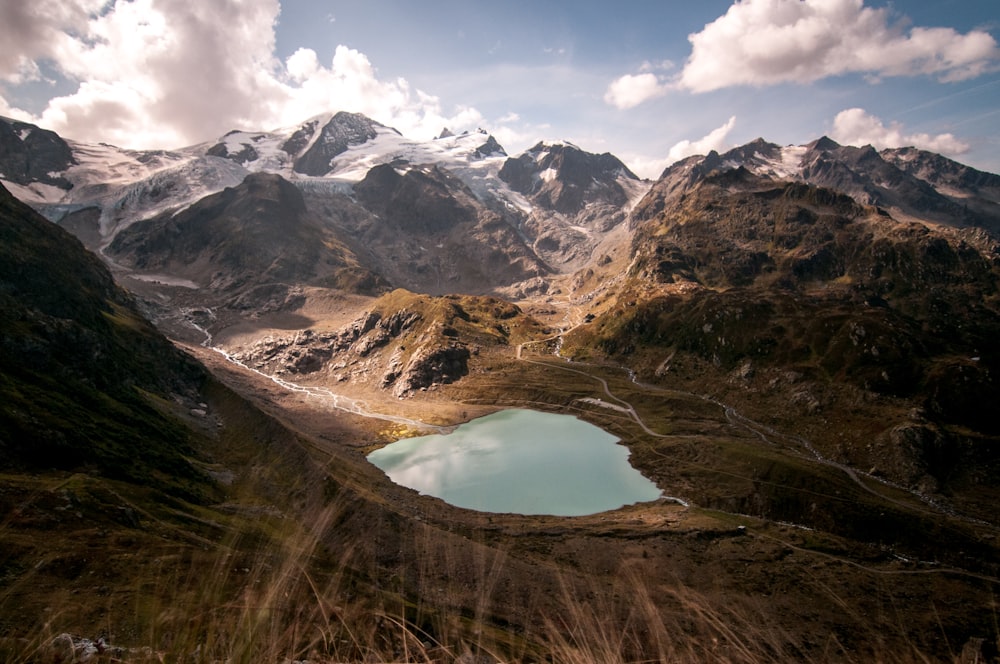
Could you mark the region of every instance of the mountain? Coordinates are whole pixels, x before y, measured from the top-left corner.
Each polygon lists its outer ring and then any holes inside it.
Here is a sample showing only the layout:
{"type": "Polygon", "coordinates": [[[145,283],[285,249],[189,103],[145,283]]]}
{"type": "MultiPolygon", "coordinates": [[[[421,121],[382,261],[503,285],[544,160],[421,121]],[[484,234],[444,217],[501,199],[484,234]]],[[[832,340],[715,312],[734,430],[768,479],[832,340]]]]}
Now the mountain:
{"type": "Polygon", "coordinates": [[[593,254],[605,236],[623,223],[630,208],[646,191],[648,184],[641,181],[617,158],[607,153],[599,155],[586,152],[570,144],[552,144],[540,143],[523,154],[505,161],[497,176],[515,192],[525,197],[530,206],[520,227],[532,241],[534,249],[552,265],[561,270],[576,270],[595,258],[593,254]]]}
{"type": "Polygon", "coordinates": [[[841,146],[826,136],[805,145],[781,147],[760,139],[722,154],[713,152],[706,156],[693,157],[668,167],[661,178],[677,182],[698,177],[718,168],[729,169],[741,166],[756,174],[778,179],[796,180],[846,193],[862,204],[886,208],[896,216],[959,227],[981,227],[995,233],[1000,231],[1000,192],[995,175],[981,172],[938,155],[911,148],[877,151],[872,147],[841,146]]]}
{"type": "Polygon", "coordinates": [[[68,191],[41,188],[43,183],[29,178],[9,185],[46,216],[114,259],[116,267],[149,284],[195,284],[211,299],[217,290],[288,281],[274,261],[281,252],[286,269],[295,262],[295,279],[317,284],[319,264],[326,263],[327,284],[367,293],[394,286],[432,294],[546,290],[546,275],[569,273],[587,264],[607,241],[618,243],[628,208],[649,188],[612,155],[594,155],[565,144],[540,145],[519,158],[510,158],[496,140],[484,132],[454,134],[446,131],[433,141],[415,142],[361,115],[341,112],[311,119],[294,128],[269,132],[230,132],[216,142],[172,151],[128,151],[106,146],[65,142],[73,161],[53,174],[72,186],[68,191]],[[221,203],[263,174],[282,178],[300,191],[302,202],[276,202],[274,215],[264,206],[257,209],[258,222],[234,223],[248,211],[234,212],[221,203]],[[279,223],[269,232],[260,228],[294,212],[305,220],[291,226],[279,223]],[[247,254],[245,267],[231,264],[236,254],[247,254]],[[339,249],[324,253],[324,242],[339,249]],[[339,277],[330,274],[341,268],[349,271],[339,277]]]}
{"type": "MultiPolygon", "coordinates": [[[[238,185],[251,173],[278,174],[301,189],[311,207],[339,208],[374,166],[391,166],[404,175],[411,168],[449,173],[453,183],[517,232],[527,247],[559,272],[581,266],[607,231],[625,219],[622,209],[635,202],[648,188],[612,155],[593,155],[568,144],[540,145],[516,158],[509,158],[496,139],[482,131],[457,135],[446,131],[432,141],[418,142],[404,138],[397,131],[357,114],[340,112],[310,119],[296,127],[268,132],[231,131],[217,142],[171,151],[129,151],[107,146],[62,141],[70,159],[62,164],[49,163],[45,172],[65,183],[69,190],[43,188],[43,181],[27,174],[4,178],[14,192],[52,220],[73,230],[93,248],[104,247],[131,223],[166,213],[175,213],[207,195],[238,185]]],[[[38,151],[19,140],[17,130],[29,140],[44,131],[25,125],[4,123],[20,154],[38,151]]]]}
{"type": "Polygon", "coordinates": [[[593,315],[593,323],[577,328],[566,342],[567,351],[583,357],[598,349],[635,370],[642,380],[665,384],[691,381],[698,389],[736,391],[740,398],[766,401],[773,415],[783,411],[803,422],[816,419],[811,442],[824,454],[911,486],[931,487],[936,491],[984,491],[1000,477],[993,439],[1000,433],[989,406],[1000,397],[1000,359],[994,341],[1000,334],[1000,309],[997,305],[1000,253],[997,241],[983,231],[898,220],[882,209],[831,189],[752,173],[745,165],[717,168],[679,188],[679,171],[702,167],[704,162],[668,170],[633,212],[632,263],[623,286],[593,315]],[[866,399],[898,399],[912,409],[870,424],[868,436],[850,439],[841,430],[818,427],[818,421],[850,411],[866,399]]]}
{"type": "Polygon", "coordinates": [[[459,380],[481,363],[479,355],[492,355],[545,333],[546,329],[515,305],[496,298],[458,295],[434,297],[397,290],[374,300],[358,318],[338,329],[325,331],[309,329],[284,337],[269,336],[234,351],[232,356],[243,364],[266,373],[304,381],[381,390],[401,398],[459,380]]]}
{"type": "Polygon", "coordinates": [[[0,463],[6,469],[27,470],[92,468],[109,477],[147,483],[189,498],[213,494],[213,481],[192,461],[197,433],[184,420],[201,403],[200,389],[208,378],[203,368],[171,345],[139,314],[135,302],[116,285],[103,263],[85,250],[79,241],[0,189],[0,387],[4,403],[0,416],[0,463]]]}
{"type": "Polygon", "coordinates": [[[639,180],[620,160],[607,153],[596,155],[587,153],[572,145],[562,144],[548,145],[540,143],[517,158],[507,159],[497,176],[534,203],[563,214],[576,214],[588,203],[598,202],[617,207],[624,207],[629,201],[630,196],[620,180],[639,180]],[[587,197],[587,192],[595,192],[587,197]]]}
{"type": "Polygon", "coordinates": [[[169,275],[214,292],[224,291],[228,294],[277,283],[320,284],[363,292],[377,291],[381,286],[378,276],[359,266],[357,258],[318,218],[307,211],[301,192],[278,174],[252,173],[239,185],[208,196],[177,212],[166,212],[149,219],[136,222],[116,235],[105,251],[117,262],[142,272],[169,275]]]}
{"type": "MultiPolygon", "coordinates": [[[[326,175],[332,170],[334,159],[352,146],[360,145],[379,136],[376,127],[385,128],[360,114],[350,114],[341,112],[336,114],[319,132],[311,145],[298,155],[292,168],[295,172],[307,175],[320,176],[326,175]]],[[[302,140],[300,136],[294,135],[281,147],[287,152],[294,155],[298,146],[296,139],[302,140]]]]}
{"type": "Polygon", "coordinates": [[[73,186],[68,180],[55,174],[66,170],[75,163],[70,146],[55,133],[30,124],[0,117],[0,178],[22,185],[34,183],[62,190],[68,190],[73,186]]]}

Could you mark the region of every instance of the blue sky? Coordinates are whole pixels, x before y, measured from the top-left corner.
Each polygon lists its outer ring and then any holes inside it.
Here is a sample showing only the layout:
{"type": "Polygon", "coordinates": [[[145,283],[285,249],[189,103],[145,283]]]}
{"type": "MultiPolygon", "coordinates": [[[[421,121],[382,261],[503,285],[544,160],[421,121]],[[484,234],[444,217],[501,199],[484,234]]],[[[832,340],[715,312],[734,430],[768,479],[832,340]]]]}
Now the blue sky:
{"type": "Polygon", "coordinates": [[[279,0],[53,0],[20,3],[0,1],[0,114],[33,121],[74,139],[104,141],[127,147],[177,147],[212,139],[233,128],[262,129],[289,126],[324,111],[360,111],[415,138],[430,138],[446,126],[453,130],[486,128],[513,154],[541,140],[568,140],[592,152],[613,152],[642,175],[653,176],[677,157],[735,146],[761,136],[778,144],[804,143],[826,133],[842,143],[925,147],[986,170],[1000,173],[1000,8],[994,0],[880,2],[856,0],[704,0],[700,2],[519,2],[279,0]]]}

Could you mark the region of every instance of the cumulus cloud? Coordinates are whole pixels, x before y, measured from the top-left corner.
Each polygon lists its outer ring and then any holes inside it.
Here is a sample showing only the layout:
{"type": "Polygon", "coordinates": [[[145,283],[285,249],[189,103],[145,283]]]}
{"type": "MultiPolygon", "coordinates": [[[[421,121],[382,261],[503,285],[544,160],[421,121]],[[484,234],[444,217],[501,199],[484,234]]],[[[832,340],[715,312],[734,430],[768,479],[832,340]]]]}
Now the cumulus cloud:
{"type": "Polygon", "coordinates": [[[71,39],[67,33],[85,31],[90,17],[101,9],[104,0],[35,0],[31,2],[0,2],[0,41],[5,45],[0,51],[0,80],[16,83],[38,79],[38,68],[35,60],[39,58],[54,58],[71,39]]]}
{"type": "Polygon", "coordinates": [[[660,82],[657,76],[649,71],[635,75],[627,74],[622,76],[611,83],[604,96],[604,101],[620,109],[627,109],[638,105],[650,99],[666,94],[668,88],[660,82]]]}
{"type": "Polygon", "coordinates": [[[727,141],[728,136],[735,126],[737,116],[732,116],[725,124],[713,130],[703,137],[695,141],[683,140],[677,143],[669,150],[667,163],[672,163],[693,155],[703,155],[713,150],[720,152],[724,151],[730,147],[727,141]]]}
{"type": "Polygon", "coordinates": [[[437,98],[415,90],[403,79],[382,80],[364,53],[339,45],[331,61],[322,64],[314,51],[302,48],[282,63],[275,58],[275,26],[280,10],[279,0],[217,0],[195,3],[184,0],[37,0],[31,3],[0,3],[0,34],[6,45],[0,57],[0,80],[15,85],[36,75],[41,61],[78,85],[74,93],[52,99],[40,114],[32,115],[11,107],[0,91],[0,108],[19,118],[38,123],[75,139],[106,141],[129,147],[175,147],[212,138],[232,128],[266,128],[292,125],[316,114],[339,110],[361,112],[417,138],[431,137],[445,125],[462,130],[482,123],[478,111],[465,107],[446,114],[437,98]]]}
{"type": "Polygon", "coordinates": [[[970,150],[971,146],[967,143],[958,139],[951,132],[934,135],[924,133],[907,133],[899,122],[891,122],[887,127],[881,119],[868,113],[862,108],[851,108],[840,112],[834,120],[831,138],[842,144],[859,146],[870,145],[879,149],[911,146],[948,155],[960,155],[970,150]]]}
{"type": "Polygon", "coordinates": [[[626,74],[614,80],[609,86],[604,96],[604,102],[623,110],[631,108],[651,99],[664,95],[670,90],[670,85],[662,76],[657,74],[657,70],[667,70],[674,67],[674,62],[667,60],[655,63],[648,61],[642,63],[637,74],[626,74]]]}
{"type": "Polygon", "coordinates": [[[666,168],[676,161],[668,158],[656,157],[651,157],[646,155],[631,153],[626,153],[619,156],[622,160],[629,168],[632,172],[641,178],[650,179],[657,179],[663,172],[666,168]]]}
{"type": "Polygon", "coordinates": [[[864,73],[872,79],[889,76],[933,75],[946,82],[971,78],[996,68],[1000,57],[1000,49],[991,35],[980,29],[961,34],[950,28],[913,28],[908,31],[890,23],[889,10],[865,7],[862,0],[744,0],[735,2],[725,14],[689,37],[693,49],[675,83],[676,87],[698,93],[739,85],[763,86],[784,83],[807,83],[827,77],[853,73],[864,73]]]}

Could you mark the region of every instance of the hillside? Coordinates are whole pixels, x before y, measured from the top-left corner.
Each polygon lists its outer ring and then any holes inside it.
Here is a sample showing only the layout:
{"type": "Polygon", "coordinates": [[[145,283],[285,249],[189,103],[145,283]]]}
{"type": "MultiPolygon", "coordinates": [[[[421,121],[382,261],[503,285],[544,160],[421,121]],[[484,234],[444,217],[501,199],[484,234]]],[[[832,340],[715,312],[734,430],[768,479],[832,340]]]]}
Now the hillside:
{"type": "Polygon", "coordinates": [[[188,462],[195,436],[179,414],[198,408],[200,387],[208,378],[203,368],[175,349],[139,315],[132,300],[116,286],[105,266],[67,233],[47,221],[3,190],[0,194],[0,327],[3,350],[0,368],[4,404],[2,413],[3,465],[9,469],[23,470],[95,468],[106,476],[137,482],[150,482],[185,495],[197,496],[213,489],[208,477],[188,462]],[[134,447],[136,440],[144,441],[141,456],[134,447]]]}
{"type": "Polygon", "coordinates": [[[658,183],[635,210],[632,252],[635,257],[626,280],[591,324],[577,328],[566,340],[567,355],[592,358],[596,351],[628,366],[643,380],[660,385],[687,385],[739,404],[789,430],[805,431],[822,456],[906,486],[974,503],[976,515],[988,515],[1000,469],[995,442],[998,430],[990,409],[999,397],[997,345],[1000,323],[997,295],[999,245],[983,231],[935,229],[916,222],[899,221],[883,211],[826,188],[771,180],[740,168],[713,172],[679,194],[658,183]]]}

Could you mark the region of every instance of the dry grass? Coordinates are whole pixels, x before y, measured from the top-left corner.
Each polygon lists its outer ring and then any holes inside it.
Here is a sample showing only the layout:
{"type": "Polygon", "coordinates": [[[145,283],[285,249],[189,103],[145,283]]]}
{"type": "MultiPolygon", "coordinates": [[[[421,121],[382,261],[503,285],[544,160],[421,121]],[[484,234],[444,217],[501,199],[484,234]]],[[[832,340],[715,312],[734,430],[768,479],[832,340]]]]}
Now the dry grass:
{"type": "MultiPolygon", "coordinates": [[[[338,498],[303,515],[301,521],[250,526],[250,520],[235,518],[225,525],[240,528],[209,548],[148,538],[141,543],[144,562],[132,574],[120,569],[123,584],[95,597],[89,577],[93,563],[57,583],[45,565],[27,569],[0,591],[0,612],[8,620],[0,648],[0,660],[14,664],[60,661],[53,645],[64,631],[95,640],[102,635],[113,647],[89,661],[164,662],[365,662],[540,661],[566,663],[715,662],[749,664],[762,662],[893,661],[941,661],[923,654],[919,642],[899,649],[909,639],[904,630],[881,643],[874,627],[858,637],[865,647],[842,643],[833,630],[825,643],[807,642],[773,621],[769,600],[728,592],[705,593],[676,578],[651,578],[646,567],[624,563],[603,578],[551,559],[547,565],[525,564],[529,558],[513,540],[497,543],[486,533],[451,533],[407,522],[394,536],[386,531],[399,523],[370,521],[370,539],[360,540],[351,520],[358,518],[356,500],[338,498]],[[9,623],[25,596],[33,592],[46,595],[36,623],[27,614],[23,630],[9,623]],[[81,611],[80,601],[91,602],[91,611],[81,611]]],[[[853,602],[831,587],[822,589],[828,602],[855,612],[853,602]]],[[[17,524],[6,523],[0,536],[19,535],[17,524]]],[[[957,657],[962,644],[951,644],[950,651],[957,657]]]]}
{"type": "MultiPolygon", "coordinates": [[[[957,661],[970,637],[987,638],[986,653],[997,647],[996,610],[990,581],[939,574],[919,575],[884,552],[823,532],[812,532],[736,515],[658,505],[581,519],[490,517],[448,508],[391,486],[354,451],[315,445],[272,422],[255,419],[235,397],[213,394],[210,407],[229,424],[213,455],[214,468],[232,468],[238,477],[221,505],[191,505],[89,475],[45,478],[0,478],[0,662],[56,662],[52,644],[63,632],[94,640],[103,635],[115,648],[91,661],[168,662],[456,662],[853,662],[957,661]],[[136,518],[114,520],[130,504],[136,518]],[[734,535],[745,524],[749,534],[734,535]]],[[[547,399],[556,409],[594,386],[565,384],[563,375],[537,367],[531,378],[547,377],[554,385],[503,384],[505,398],[547,399]]],[[[704,474],[754,459],[772,469],[783,467],[767,455],[718,457],[719,450],[702,444],[683,465],[677,451],[646,441],[649,449],[671,454],[678,473],[702,464],[704,474]]],[[[673,413],[686,403],[680,399],[649,404],[629,394],[652,423],[702,428],[718,408],[689,409],[686,420],[673,413]]],[[[633,389],[623,377],[607,374],[615,390],[633,389]]],[[[719,485],[720,496],[747,481],[719,485]]],[[[773,485],[788,484],[772,472],[773,485]]]]}

